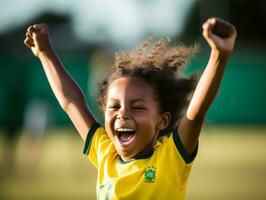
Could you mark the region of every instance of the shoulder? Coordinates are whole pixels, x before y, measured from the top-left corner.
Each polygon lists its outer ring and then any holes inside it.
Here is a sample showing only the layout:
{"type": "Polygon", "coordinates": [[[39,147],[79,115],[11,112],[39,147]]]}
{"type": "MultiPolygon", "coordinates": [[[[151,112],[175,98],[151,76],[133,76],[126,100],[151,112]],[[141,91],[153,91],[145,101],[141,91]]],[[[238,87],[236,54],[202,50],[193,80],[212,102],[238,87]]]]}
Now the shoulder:
{"type": "Polygon", "coordinates": [[[190,164],[195,158],[196,157],[198,148],[197,147],[191,155],[190,155],[186,152],[185,148],[182,143],[179,136],[178,131],[176,128],[167,136],[164,136],[158,139],[154,148],[156,151],[157,149],[161,152],[165,152],[165,156],[169,157],[167,156],[173,155],[175,158],[180,159],[186,164],[190,164]]]}
{"type": "Polygon", "coordinates": [[[109,142],[110,140],[107,134],[105,129],[97,122],[95,122],[91,127],[88,132],[85,142],[85,145],[83,153],[86,154],[88,154],[89,151],[91,146],[93,146],[97,145],[97,146],[105,141],[109,142]]]}

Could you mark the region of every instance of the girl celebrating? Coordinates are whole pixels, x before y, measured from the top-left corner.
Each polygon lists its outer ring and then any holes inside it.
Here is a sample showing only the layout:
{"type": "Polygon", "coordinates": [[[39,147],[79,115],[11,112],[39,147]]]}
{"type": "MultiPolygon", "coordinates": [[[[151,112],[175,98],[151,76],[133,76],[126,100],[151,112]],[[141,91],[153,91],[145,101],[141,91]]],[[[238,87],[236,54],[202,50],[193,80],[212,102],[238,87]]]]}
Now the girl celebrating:
{"type": "Polygon", "coordinates": [[[105,126],[103,127],[97,123],[87,106],[82,92],[60,62],[51,45],[47,26],[43,24],[37,24],[30,26],[27,30],[26,37],[24,42],[40,60],[52,89],[62,108],[68,115],[81,136],[85,142],[84,152],[89,158],[98,171],[97,190],[97,199],[184,199],[188,179],[192,164],[197,152],[198,139],[205,115],[214,99],[218,91],[227,62],[233,49],[236,37],[235,27],[230,23],[218,18],[210,18],[203,25],[203,35],[211,48],[211,54],[206,68],[198,81],[193,77],[182,77],[179,70],[185,66],[190,55],[194,54],[197,48],[180,46],[168,48],[168,41],[163,38],[153,45],[150,41],[145,42],[134,51],[117,54],[112,71],[101,84],[98,97],[98,102],[104,114],[105,126]]]}

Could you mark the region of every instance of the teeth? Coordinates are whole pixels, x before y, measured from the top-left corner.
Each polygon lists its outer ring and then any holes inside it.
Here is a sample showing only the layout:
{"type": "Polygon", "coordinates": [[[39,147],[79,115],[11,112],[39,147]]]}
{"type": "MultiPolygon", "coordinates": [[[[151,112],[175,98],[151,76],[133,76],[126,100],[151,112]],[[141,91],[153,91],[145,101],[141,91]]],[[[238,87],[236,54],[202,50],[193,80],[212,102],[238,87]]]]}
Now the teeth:
{"type": "Polygon", "coordinates": [[[126,132],[134,132],[135,130],[128,128],[117,128],[116,131],[120,131],[123,132],[121,131],[126,132]]]}

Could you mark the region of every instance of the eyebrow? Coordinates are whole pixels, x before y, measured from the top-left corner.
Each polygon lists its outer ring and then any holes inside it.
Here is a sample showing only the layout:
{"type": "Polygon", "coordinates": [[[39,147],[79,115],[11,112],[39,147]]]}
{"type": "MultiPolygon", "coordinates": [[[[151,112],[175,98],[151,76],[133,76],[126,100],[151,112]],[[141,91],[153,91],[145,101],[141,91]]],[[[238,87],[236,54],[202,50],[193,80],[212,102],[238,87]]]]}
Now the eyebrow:
{"type": "MultiPolygon", "coordinates": [[[[139,102],[147,103],[147,101],[141,98],[138,98],[131,100],[130,103],[134,103],[139,102]]],[[[112,101],[119,101],[119,99],[113,98],[109,99],[112,101]]]]}
{"type": "Polygon", "coordinates": [[[139,102],[147,103],[148,102],[143,99],[139,98],[138,99],[134,99],[130,102],[132,103],[139,102]]]}

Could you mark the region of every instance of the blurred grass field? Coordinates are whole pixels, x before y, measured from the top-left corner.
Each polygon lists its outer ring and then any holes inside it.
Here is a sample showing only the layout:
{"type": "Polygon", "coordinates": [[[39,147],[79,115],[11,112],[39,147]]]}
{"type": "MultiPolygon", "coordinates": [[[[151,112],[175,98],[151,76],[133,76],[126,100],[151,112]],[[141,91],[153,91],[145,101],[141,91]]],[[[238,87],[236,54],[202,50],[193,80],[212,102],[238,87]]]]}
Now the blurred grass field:
{"type": "MultiPolygon", "coordinates": [[[[209,126],[204,128],[200,139],[200,143],[198,155],[194,163],[190,177],[187,193],[187,200],[211,199],[216,200],[224,199],[231,200],[247,200],[254,199],[259,200],[266,199],[266,127],[236,126],[209,126]]],[[[36,149],[36,145],[29,143],[23,136],[16,148],[16,165],[13,172],[7,173],[0,168],[0,200],[28,200],[61,199],[88,199],[92,200],[96,199],[96,171],[87,159],[82,153],[83,147],[83,142],[73,129],[67,128],[65,129],[54,129],[49,131],[44,138],[42,143],[36,149]],[[30,159],[37,154],[36,160],[30,159]]],[[[2,134],[0,134],[0,158],[3,158],[3,154],[4,142],[2,134]]],[[[4,161],[1,161],[0,167],[4,165],[4,161]]]]}

